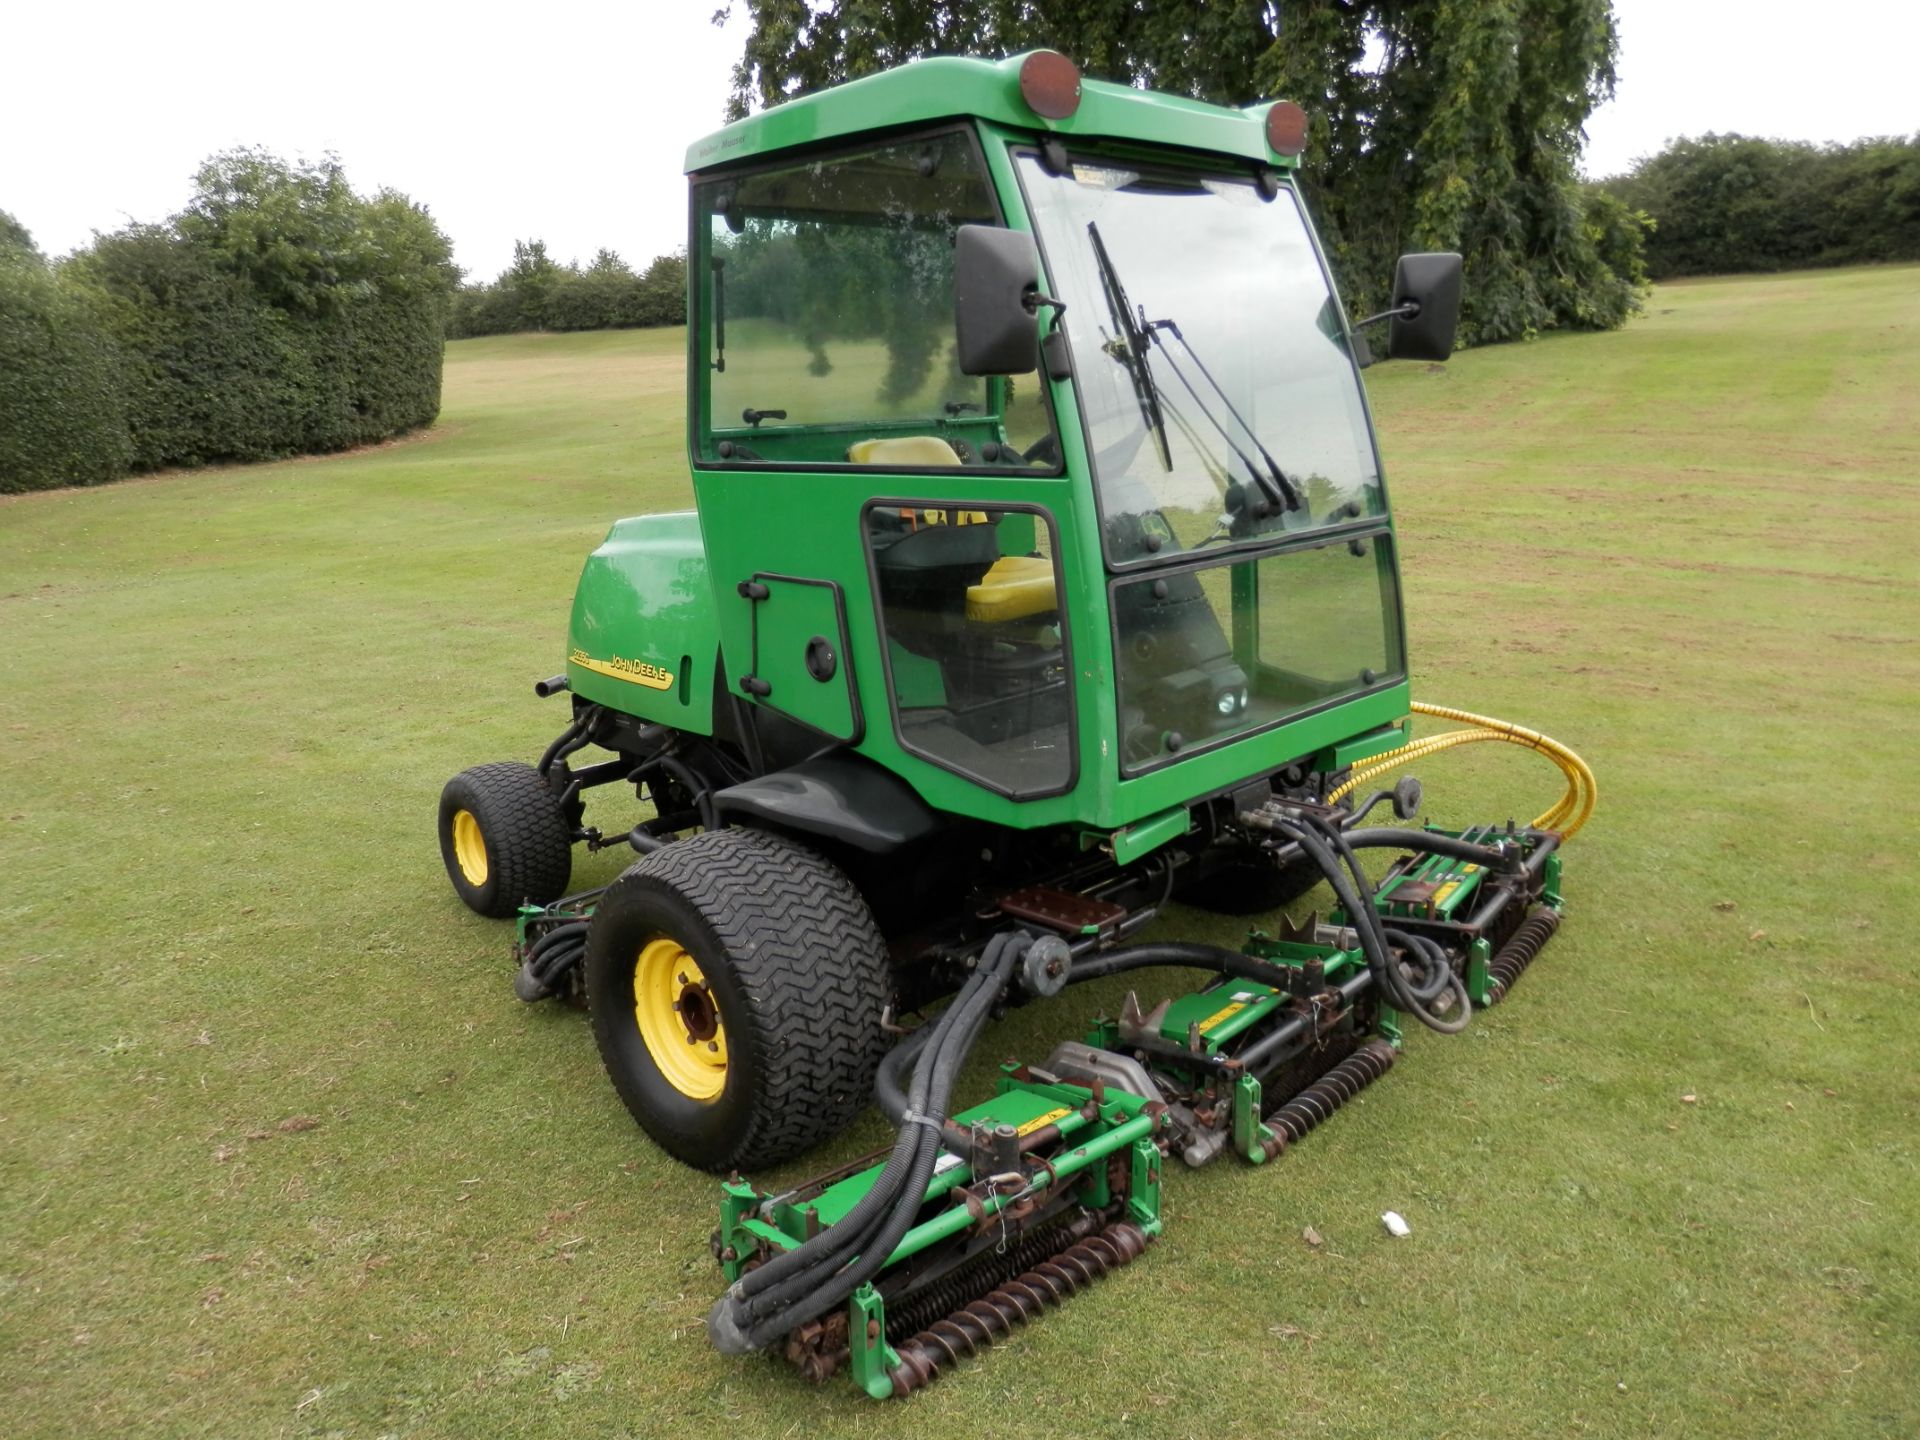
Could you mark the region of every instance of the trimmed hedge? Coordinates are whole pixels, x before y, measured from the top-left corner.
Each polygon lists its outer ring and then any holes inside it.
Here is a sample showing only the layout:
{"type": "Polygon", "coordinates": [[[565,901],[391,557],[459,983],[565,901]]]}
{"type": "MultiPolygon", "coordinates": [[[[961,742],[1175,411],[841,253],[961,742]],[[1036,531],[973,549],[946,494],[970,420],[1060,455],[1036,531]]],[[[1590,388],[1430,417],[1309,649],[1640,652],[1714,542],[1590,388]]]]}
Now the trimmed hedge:
{"type": "Polygon", "coordinates": [[[0,491],[93,483],[135,471],[337,450],[390,437],[433,421],[439,409],[446,307],[454,276],[448,243],[425,212],[398,195],[355,196],[336,165],[292,168],[258,151],[217,157],[202,169],[194,202],[163,226],[134,226],[106,237],[52,269],[14,253],[0,269],[0,315],[8,316],[0,354],[0,491]],[[38,330],[12,320],[15,310],[44,317],[38,330]]]}
{"type": "Polygon", "coordinates": [[[686,323],[686,260],[679,254],[658,257],[637,275],[615,252],[602,249],[589,267],[561,266],[548,257],[543,241],[516,242],[514,263],[491,284],[466,286],[455,295],[448,325],[449,339],[538,330],[568,331],[677,325],[686,323]]]}
{"type": "Polygon", "coordinates": [[[66,291],[37,252],[0,243],[0,493],[96,483],[126,474],[132,458],[115,348],[83,300],[66,291]]]}
{"type": "Polygon", "coordinates": [[[1646,266],[1655,278],[1920,259],[1920,136],[1867,138],[1847,144],[1818,145],[1727,134],[1673,140],[1661,152],[1638,161],[1628,174],[1597,182],[1596,186],[1652,218],[1653,228],[1646,242],[1646,266]]]}

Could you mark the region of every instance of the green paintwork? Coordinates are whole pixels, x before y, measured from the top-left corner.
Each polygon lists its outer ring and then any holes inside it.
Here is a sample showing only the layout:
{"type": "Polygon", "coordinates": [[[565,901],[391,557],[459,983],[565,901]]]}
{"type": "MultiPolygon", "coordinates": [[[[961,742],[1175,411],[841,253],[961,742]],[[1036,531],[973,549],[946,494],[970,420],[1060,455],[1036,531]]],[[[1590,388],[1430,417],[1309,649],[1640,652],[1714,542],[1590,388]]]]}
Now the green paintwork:
{"type": "Polygon", "coordinates": [[[1186,834],[1192,825],[1191,813],[1183,804],[1114,832],[1111,841],[1113,855],[1120,864],[1128,864],[1165,844],[1186,834]]]}
{"type": "MultiPolygon", "coordinates": [[[[1074,385],[1036,375],[1018,383],[1043,387],[1060,437],[1061,474],[973,469],[903,475],[826,463],[844,456],[847,434],[820,437],[822,468],[801,473],[692,465],[697,514],[622,521],[588,563],[575,604],[572,644],[591,657],[639,660],[674,672],[674,686],[664,693],[568,665],[579,696],[699,734],[712,734],[716,652],[725,658],[721,680],[735,696],[754,666],[775,688],[763,701],[838,739],[900,777],[935,810],[1014,829],[1073,826],[1093,831],[1126,864],[1186,832],[1185,806],[1294,762],[1371,755],[1400,742],[1410,699],[1405,677],[1391,678],[1376,691],[1229,743],[1200,748],[1133,778],[1121,777],[1114,659],[1099,520],[1074,385]],[[884,501],[952,509],[1013,505],[1037,507],[1051,520],[1071,653],[1076,775],[1066,793],[1013,799],[904,749],[896,731],[862,518],[867,503],[884,501]],[[826,685],[807,676],[801,664],[808,638],[829,632],[819,590],[810,602],[783,595],[759,605],[759,659],[754,661],[755,603],[738,593],[741,582],[766,573],[835,582],[842,592],[846,631],[839,676],[826,685]]],[[[1274,167],[1281,184],[1292,184],[1292,167],[1266,149],[1263,105],[1238,111],[1088,80],[1078,112],[1066,121],[1044,123],[1018,99],[1016,57],[1006,61],[931,59],[787,103],[728,127],[691,148],[688,168],[703,170],[843,137],[964,118],[975,125],[990,182],[1010,229],[1032,230],[1009,148],[1048,131],[1137,156],[1150,146],[1185,164],[1205,159],[1243,173],[1252,161],[1274,167]]],[[[706,415],[711,374],[709,237],[695,230],[688,342],[690,421],[706,415]]],[[[1006,386],[988,386],[989,413],[956,418],[953,427],[973,435],[999,433],[1006,386]]],[[[908,662],[894,672],[902,693],[925,697],[939,676],[908,662]]]]}
{"type": "Polygon", "coordinates": [[[997,61],[951,57],[928,58],[787,102],[735,122],[691,144],[684,163],[689,173],[877,130],[968,117],[1070,137],[1113,139],[1227,155],[1289,171],[1297,167],[1299,159],[1280,156],[1267,145],[1265,123],[1269,101],[1238,110],[1098,80],[1083,79],[1080,104],[1072,116],[1049,122],[1028,108],[1020,96],[1018,77],[1024,54],[997,61]]]}
{"type": "MultiPolygon", "coordinates": [[[[1470,904],[1486,876],[1483,867],[1437,855],[1420,856],[1408,871],[1383,885],[1376,896],[1376,907],[1384,918],[1404,917],[1452,920],[1470,912],[1470,904]]],[[[1428,827],[1434,833],[1488,842],[1493,838],[1476,832],[1451,832],[1428,827]]]]}
{"type": "Polygon", "coordinates": [[[877,1399],[889,1398],[894,1390],[889,1371],[900,1362],[897,1354],[885,1341],[885,1304],[876,1288],[869,1282],[859,1287],[849,1299],[849,1339],[851,1368],[854,1382],[871,1397],[877,1399]]]}
{"type": "Polygon", "coordinates": [[[1318,768],[1332,772],[1351,766],[1407,744],[1410,737],[1410,721],[1403,721],[1333,745],[1319,757],[1318,768]]]}
{"type": "Polygon", "coordinates": [[[701,735],[712,734],[713,679],[719,639],[699,517],[692,511],[620,519],[588,559],[576,588],[570,628],[567,673],[573,693],[615,709],[701,735]],[[674,677],[665,690],[596,672],[575,660],[577,654],[599,662],[634,661],[658,667],[674,677]]]}
{"type": "Polygon", "coordinates": [[[1268,1159],[1263,1143],[1274,1138],[1274,1132],[1262,1122],[1263,1090],[1258,1080],[1250,1075],[1243,1075],[1234,1087],[1232,1097],[1232,1146],[1249,1163],[1262,1164],[1268,1159]]]}
{"type": "Polygon", "coordinates": [[[845,623],[838,586],[798,582],[763,573],[755,578],[769,589],[767,598],[752,604],[758,642],[749,649],[749,670],[773,689],[761,702],[838,740],[859,739],[859,713],[855,696],[855,672],[844,650],[845,623]],[[835,669],[824,681],[815,677],[806,666],[808,647],[817,639],[826,639],[835,657],[835,669]]]}
{"type": "Polygon", "coordinates": [[[1476,939],[1469,948],[1467,972],[1465,982],[1469,1000],[1475,1007],[1484,1007],[1492,1002],[1492,988],[1489,970],[1491,950],[1486,939],[1476,939]]]}
{"type": "MultiPolygon", "coordinates": [[[[952,1117],[961,1127],[1053,1123],[1063,1139],[1054,1163],[1054,1174],[1063,1179],[1079,1177],[1085,1204],[1107,1204],[1103,1159],[1145,1138],[1149,1144],[1159,1122],[1143,1098],[1112,1091],[1091,1121],[1082,1111],[1092,1097],[1084,1087],[1016,1079],[1003,1074],[999,1094],[952,1117]]],[[[731,1248],[737,1259],[721,1262],[730,1280],[738,1276],[740,1262],[762,1242],[777,1250],[793,1249],[815,1230],[836,1224],[868,1192],[884,1165],[877,1163],[845,1177],[805,1200],[779,1199],[770,1208],[770,1218],[760,1213],[766,1199],[741,1180],[723,1183],[720,1232],[723,1251],[731,1248]]],[[[965,1228],[970,1221],[965,1205],[912,1228],[889,1257],[890,1266],[965,1228]]],[[[935,1202],[975,1178],[961,1158],[947,1155],[937,1164],[924,1198],[935,1202]]],[[[989,1199],[986,1213],[996,1213],[1000,1202],[989,1199]]],[[[1151,1177],[1157,1187],[1158,1168],[1151,1177]]]]}
{"type": "Polygon", "coordinates": [[[1177,1044],[1186,1045],[1196,1032],[1208,1052],[1217,1052],[1222,1045],[1266,1017],[1283,1002],[1284,997],[1272,987],[1252,981],[1233,979],[1222,985],[1180,996],[1170,1004],[1161,1024],[1161,1035],[1177,1044]]]}

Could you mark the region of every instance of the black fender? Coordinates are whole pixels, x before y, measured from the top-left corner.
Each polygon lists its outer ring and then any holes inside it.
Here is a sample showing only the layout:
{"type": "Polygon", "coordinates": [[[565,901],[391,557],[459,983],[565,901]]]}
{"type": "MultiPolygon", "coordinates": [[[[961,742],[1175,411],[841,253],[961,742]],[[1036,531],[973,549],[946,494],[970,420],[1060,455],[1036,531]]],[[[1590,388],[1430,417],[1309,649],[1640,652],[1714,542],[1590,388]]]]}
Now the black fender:
{"type": "Polygon", "coordinates": [[[889,854],[937,833],[944,821],[904,781],[883,767],[849,750],[836,750],[713,793],[717,816],[725,823],[746,823],[795,835],[810,836],[872,854],[889,854]]]}

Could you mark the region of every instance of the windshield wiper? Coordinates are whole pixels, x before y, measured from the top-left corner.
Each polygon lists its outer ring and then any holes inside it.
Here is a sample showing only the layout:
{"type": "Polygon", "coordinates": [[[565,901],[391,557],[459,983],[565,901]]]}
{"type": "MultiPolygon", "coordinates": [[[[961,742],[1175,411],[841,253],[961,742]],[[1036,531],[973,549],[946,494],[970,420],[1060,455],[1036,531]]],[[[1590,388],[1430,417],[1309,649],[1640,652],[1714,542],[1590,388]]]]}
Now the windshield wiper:
{"type": "Polygon", "coordinates": [[[1288,511],[1298,510],[1302,504],[1299,491],[1265,447],[1257,433],[1236,408],[1230,398],[1172,319],[1145,321],[1143,308],[1141,318],[1141,331],[1158,344],[1178,379],[1233,452],[1247,468],[1269,503],[1288,511]],[[1218,397],[1228,413],[1244,432],[1267,467],[1264,473],[1235,442],[1227,428],[1214,414],[1173,358],[1170,348],[1154,332],[1167,332],[1176,339],[1218,397]]]}
{"type": "Polygon", "coordinates": [[[1089,221],[1087,227],[1093,249],[1100,271],[1108,307],[1124,348],[1124,355],[1116,355],[1129,370],[1145,422],[1155,441],[1164,468],[1171,472],[1173,464],[1158,392],[1150,370],[1147,353],[1150,337],[1139,325],[1095,222],[1089,221]]]}

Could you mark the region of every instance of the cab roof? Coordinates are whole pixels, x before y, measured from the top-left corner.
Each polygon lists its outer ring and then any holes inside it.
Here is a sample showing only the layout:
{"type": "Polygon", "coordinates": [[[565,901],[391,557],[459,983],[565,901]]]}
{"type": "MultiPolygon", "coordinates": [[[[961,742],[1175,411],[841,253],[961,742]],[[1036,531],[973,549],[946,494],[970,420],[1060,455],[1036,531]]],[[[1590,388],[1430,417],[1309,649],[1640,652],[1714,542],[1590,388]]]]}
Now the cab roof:
{"type": "Polygon", "coordinates": [[[1024,102],[1018,82],[1025,53],[1000,60],[948,57],[927,58],[788,101],[735,122],[689,146],[684,164],[689,174],[815,143],[943,119],[978,118],[1035,132],[1138,141],[1223,154],[1284,169],[1296,168],[1299,159],[1280,155],[1268,146],[1265,120],[1272,101],[1236,109],[1098,80],[1083,80],[1079,105],[1073,114],[1057,121],[1040,116],[1024,102]]]}

